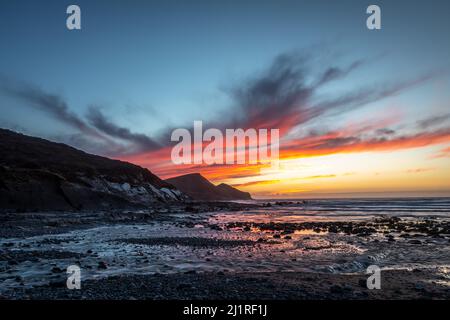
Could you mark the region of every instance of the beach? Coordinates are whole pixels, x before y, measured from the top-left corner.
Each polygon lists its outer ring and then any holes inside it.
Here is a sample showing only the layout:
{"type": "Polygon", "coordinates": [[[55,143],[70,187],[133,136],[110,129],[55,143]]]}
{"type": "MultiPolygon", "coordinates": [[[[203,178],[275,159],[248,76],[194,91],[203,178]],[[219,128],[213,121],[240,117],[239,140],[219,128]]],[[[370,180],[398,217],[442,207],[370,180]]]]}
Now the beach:
{"type": "Polygon", "coordinates": [[[162,204],[149,210],[93,212],[50,212],[6,213],[2,215],[0,250],[1,281],[0,296],[6,299],[253,299],[448,299],[450,295],[450,200],[446,198],[415,199],[344,199],[340,200],[217,202],[189,202],[182,204],[162,204]],[[81,290],[69,290],[66,285],[68,275],[65,270],[71,265],[79,266],[81,271],[81,290]],[[381,269],[381,289],[367,289],[367,267],[374,265],[381,269]]]}

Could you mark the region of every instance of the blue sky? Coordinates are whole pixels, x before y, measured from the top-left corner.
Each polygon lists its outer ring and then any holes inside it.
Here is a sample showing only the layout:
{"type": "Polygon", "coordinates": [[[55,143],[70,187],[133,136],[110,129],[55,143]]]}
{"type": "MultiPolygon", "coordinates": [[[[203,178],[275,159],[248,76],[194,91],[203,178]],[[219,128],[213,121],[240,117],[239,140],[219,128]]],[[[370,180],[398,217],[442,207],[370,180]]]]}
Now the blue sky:
{"type": "MultiPolygon", "coordinates": [[[[367,1],[117,1],[76,1],[82,10],[82,31],[70,31],[65,28],[66,8],[72,1],[4,1],[0,4],[1,76],[27,82],[64,97],[74,112],[82,115],[90,104],[99,106],[116,122],[140,132],[152,134],[168,122],[175,125],[190,123],[194,117],[214,117],[216,111],[226,109],[230,102],[225,89],[266,67],[277,54],[291,51],[311,48],[339,63],[359,59],[367,59],[372,61],[348,83],[341,82],[328,90],[340,90],[342,86],[353,86],[357,83],[388,81],[398,78],[408,78],[435,68],[448,67],[450,44],[446,37],[450,27],[448,16],[449,5],[447,1],[436,1],[427,5],[421,1],[376,1],[382,9],[382,31],[369,31],[365,27],[367,1]]],[[[14,110],[24,103],[7,97],[1,97],[3,123],[26,122],[23,126],[36,134],[52,131],[44,123],[55,125],[54,121],[43,116],[39,124],[34,123],[34,116],[18,121],[18,116],[27,112],[14,110]]],[[[62,126],[54,130],[67,130],[62,126]]]]}
{"type": "Polygon", "coordinates": [[[318,194],[373,192],[429,194],[450,194],[450,58],[450,1],[341,1],[259,0],[117,1],[113,0],[65,1],[4,1],[0,3],[0,127],[69,144],[85,151],[129,161],[147,167],[163,178],[198,171],[213,181],[230,183],[261,197],[295,197],[318,194]],[[170,132],[175,128],[192,126],[195,119],[217,128],[279,128],[281,133],[280,156],[284,169],[277,172],[262,173],[258,167],[220,166],[175,166],[170,160],[170,132]],[[366,7],[374,3],[381,7],[382,30],[371,31],[366,28],[366,7]],[[80,5],[82,30],[69,31],[66,27],[66,7],[72,4],[80,5]]]}
{"type": "Polygon", "coordinates": [[[273,197],[273,189],[283,197],[303,185],[302,176],[336,177],[335,188],[327,190],[332,181],[310,185],[321,192],[356,191],[357,184],[366,191],[376,188],[364,183],[376,180],[377,190],[394,186],[393,182],[382,175],[383,170],[396,179],[397,192],[417,184],[417,191],[449,190],[450,92],[450,1],[302,1],[298,0],[166,1],[117,1],[113,0],[65,1],[0,1],[0,127],[66,143],[89,152],[127,160],[147,167],[163,177],[190,172],[199,168],[175,168],[170,162],[168,131],[178,127],[191,127],[194,120],[202,120],[221,128],[232,126],[253,127],[276,124],[282,131],[281,156],[288,166],[301,167],[307,162],[310,172],[294,169],[263,178],[252,167],[240,172],[235,168],[205,168],[200,171],[212,180],[251,186],[250,191],[273,197]],[[66,27],[66,7],[74,3],[81,7],[82,30],[69,31],[66,27]],[[381,7],[382,30],[371,31],[366,28],[366,7],[374,3],[381,7]],[[353,174],[347,166],[370,160],[379,166],[360,167],[361,172],[353,174]],[[284,182],[262,190],[256,185],[260,179],[284,182]],[[329,155],[337,164],[330,173],[321,159],[329,155]],[[349,159],[340,156],[343,152],[353,154],[349,159]],[[389,166],[394,162],[397,171],[393,173],[389,166]],[[413,173],[417,179],[415,184],[410,178],[413,173]],[[305,155],[314,159],[303,160],[305,155]]]}

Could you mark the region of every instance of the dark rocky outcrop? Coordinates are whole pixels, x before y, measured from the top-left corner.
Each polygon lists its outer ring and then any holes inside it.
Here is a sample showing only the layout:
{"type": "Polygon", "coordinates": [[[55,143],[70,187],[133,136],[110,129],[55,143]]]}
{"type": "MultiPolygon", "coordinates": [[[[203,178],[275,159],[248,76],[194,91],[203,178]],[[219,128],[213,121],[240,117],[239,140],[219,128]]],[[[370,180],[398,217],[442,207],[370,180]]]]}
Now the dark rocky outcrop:
{"type": "Polygon", "coordinates": [[[34,211],[39,210],[71,210],[145,207],[159,201],[177,201],[186,198],[181,192],[146,169],[130,163],[89,154],[66,145],[13,132],[8,130],[0,129],[0,210],[34,211]]]}
{"type": "Polygon", "coordinates": [[[216,188],[220,193],[221,195],[225,196],[230,199],[237,199],[248,200],[252,199],[250,193],[241,191],[227,184],[223,183],[219,184],[216,188]]]}
{"type": "Polygon", "coordinates": [[[250,193],[241,191],[226,184],[221,184],[216,186],[209,181],[200,174],[198,173],[192,173],[168,179],[165,181],[177,187],[181,191],[195,200],[203,200],[207,201],[216,200],[248,200],[252,199],[250,193]]]}

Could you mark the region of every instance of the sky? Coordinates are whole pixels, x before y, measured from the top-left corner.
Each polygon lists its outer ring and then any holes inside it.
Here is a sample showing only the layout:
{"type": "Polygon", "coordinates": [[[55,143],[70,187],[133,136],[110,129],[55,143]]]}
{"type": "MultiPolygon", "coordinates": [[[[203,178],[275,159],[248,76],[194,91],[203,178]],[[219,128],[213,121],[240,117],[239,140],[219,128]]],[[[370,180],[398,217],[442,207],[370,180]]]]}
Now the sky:
{"type": "Polygon", "coordinates": [[[450,196],[450,3],[446,1],[302,1],[296,0],[166,1],[21,1],[0,0],[0,127],[68,144],[84,151],[132,162],[145,167],[164,178],[198,171],[215,183],[225,182],[252,193],[255,198],[278,198],[384,196],[450,196]],[[276,128],[280,130],[280,168],[270,171],[266,165],[176,165],[172,163],[170,133],[177,128],[192,129],[194,120],[201,120],[207,128],[276,128]],[[81,30],[67,30],[66,25],[66,7],[76,3],[81,9],[81,30]],[[366,9],[372,3],[381,7],[381,30],[368,30],[366,9]]]}

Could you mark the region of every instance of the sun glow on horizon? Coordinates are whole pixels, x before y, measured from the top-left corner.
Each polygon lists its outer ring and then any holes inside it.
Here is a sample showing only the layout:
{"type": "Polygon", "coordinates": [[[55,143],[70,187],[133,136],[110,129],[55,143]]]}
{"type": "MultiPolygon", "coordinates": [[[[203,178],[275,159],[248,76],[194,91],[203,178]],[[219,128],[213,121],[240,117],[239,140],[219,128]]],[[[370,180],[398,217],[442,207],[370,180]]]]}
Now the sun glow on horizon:
{"type": "Polygon", "coordinates": [[[450,194],[450,163],[446,157],[434,158],[429,156],[441,149],[438,145],[419,149],[407,150],[400,150],[393,152],[372,152],[335,154],[312,157],[280,160],[280,168],[276,170],[266,170],[265,173],[253,176],[220,180],[220,179],[214,181],[227,183],[249,192],[256,197],[300,197],[315,194],[342,194],[375,193],[383,192],[401,193],[428,192],[433,193],[437,191],[450,194]]]}

